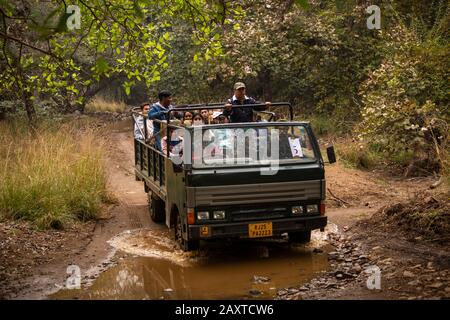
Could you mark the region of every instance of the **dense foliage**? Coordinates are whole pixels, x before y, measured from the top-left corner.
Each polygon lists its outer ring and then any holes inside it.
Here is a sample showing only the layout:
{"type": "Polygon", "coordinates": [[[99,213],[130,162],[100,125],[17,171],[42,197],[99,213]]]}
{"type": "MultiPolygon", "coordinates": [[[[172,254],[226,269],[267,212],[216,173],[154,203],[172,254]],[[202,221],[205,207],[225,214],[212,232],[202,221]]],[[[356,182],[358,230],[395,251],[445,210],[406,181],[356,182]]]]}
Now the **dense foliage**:
{"type": "MultiPolygon", "coordinates": [[[[308,1],[309,6],[295,6],[295,1],[257,0],[245,0],[243,4],[245,16],[235,20],[234,27],[224,30],[221,37],[224,54],[208,59],[171,56],[171,66],[157,87],[168,87],[177,93],[179,101],[200,101],[223,100],[230,96],[233,82],[240,80],[247,82],[250,94],[264,100],[287,100],[294,104],[298,117],[311,119],[321,132],[353,133],[354,141],[357,137],[362,144],[354,150],[362,154],[354,158],[400,164],[410,174],[424,174],[448,167],[449,73],[450,68],[448,39],[450,22],[448,1],[375,1],[381,8],[382,30],[369,30],[366,23],[369,16],[366,10],[373,1],[308,1]]],[[[173,43],[177,51],[193,52],[192,48],[178,36],[173,43]]]]}
{"type": "Polygon", "coordinates": [[[1,57],[0,96],[5,99],[21,99],[26,109],[30,122],[34,117],[35,111],[33,101],[38,97],[42,98],[49,97],[66,109],[83,108],[84,104],[98,92],[111,83],[117,83],[123,87],[126,94],[130,94],[132,87],[139,81],[148,86],[160,80],[162,71],[169,67],[166,61],[169,42],[173,35],[173,22],[192,26],[192,33],[186,36],[199,48],[206,48],[213,54],[220,49],[220,44],[215,36],[217,26],[228,23],[225,18],[231,11],[238,13],[230,2],[224,1],[189,0],[191,1],[173,0],[169,2],[149,0],[130,1],[126,0],[105,1],[101,0],[85,1],[80,0],[70,3],[79,7],[80,29],[73,24],[75,11],[70,11],[68,3],[59,0],[44,2],[27,0],[23,1],[0,1],[0,17],[1,57]]]}
{"type": "Polygon", "coordinates": [[[74,1],[82,9],[82,29],[69,31],[65,26],[64,2],[55,0],[42,5],[30,0],[17,2],[14,7],[0,0],[2,51],[0,86],[0,100],[21,99],[31,119],[33,112],[33,99],[53,99],[62,109],[82,108],[98,91],[109,97],[117,97],[133,104],[155,99],[157,90],[170,89],[177,103],[222,101],[230,96],[233,82],[243,79],[247,84],[249,94],[262,100],[287,100],[294,104],[297,117],[313,119],[321,132],[352,133],[353,139],[361,142],[361,149],[379,153],[387,160],[396,160],[411,171],[411,164],[417,164],[427,172],[448,168],[449,72],[449,6],[447,0],[377,0],[338,0],[332,1],[310,0],[245,0],[233,1],[221,0],[125,1],[74,1]],[[369,29],[366,22],[370,15],[365,9],[374,4],[381,8],[381,30],[369,29]]]}

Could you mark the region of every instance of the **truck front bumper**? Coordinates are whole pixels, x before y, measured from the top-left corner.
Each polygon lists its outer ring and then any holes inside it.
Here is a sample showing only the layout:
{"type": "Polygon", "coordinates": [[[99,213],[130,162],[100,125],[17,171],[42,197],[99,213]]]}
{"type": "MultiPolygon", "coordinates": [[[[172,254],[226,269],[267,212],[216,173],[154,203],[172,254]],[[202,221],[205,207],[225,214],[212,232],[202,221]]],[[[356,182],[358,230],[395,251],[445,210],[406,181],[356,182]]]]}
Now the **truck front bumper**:
{"type": "Polygon", "coordinates": [[[249,238],[249,224],[272,222],[272,237],[279,236],[284,233],[308,231],[310,230],[321,229],[325,227],[327,223],[327,216],[302,216],[304,217],[287,218],[268,220],[249,221],[243,222],[237,222],[189,225],[188,227],[189,235],[189,239],[195,240],[200,239],[233,238],[249,238]],[[202,232],[204,227],[208,227],[208,233],[202,232]]]}

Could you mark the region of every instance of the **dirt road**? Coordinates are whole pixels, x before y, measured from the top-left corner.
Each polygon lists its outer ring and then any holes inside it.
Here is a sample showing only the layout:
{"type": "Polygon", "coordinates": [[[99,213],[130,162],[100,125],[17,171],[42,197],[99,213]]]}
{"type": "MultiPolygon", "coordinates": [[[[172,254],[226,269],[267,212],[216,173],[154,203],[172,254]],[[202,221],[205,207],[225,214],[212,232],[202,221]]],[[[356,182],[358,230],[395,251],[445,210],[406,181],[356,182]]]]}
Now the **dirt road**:
{"type": "Polygon", "coordinates": [[[378,209],[389,203],[406,199],[429,183],[431,178],[406,180],[396,179],[374,172],[364,172],[347,168],[339,164],[327,168],[329,226],[326,233],[315,232],[312,243],[306,246],[290,247],[281,241],[264,241],[208,245],[197,253],[184,253],[176,249],[165,226],[151,222],[148,214],[147,199],[142,183],[135,181],[133,170],[133,148],[131,132],[128,121],[108,127],[108,158],[109,186],[117,198],[117,204],[106,208],[102,219],[61,232],[31,232],[27,226],[20,223],[0,224],[2,268],[0,272],[1,287],[0,297],[12,299],[23,298],[27,299],[58,298],[74,299],[105,298],[171,299],[176,298],[269,298],[292,299],[341,298],[440,298],[449,296],[448,250],[440,248],[433,250],[426,244],[413,244],[407,240],[395,237],[387,238],[363,223],[378,209]],[[383,286],[381,290],[367,290],[365,269],[372,265],[378,265],[383,273],[383,286]],[[63,290],[68,276],[67,265],[79,265],[82,278],[82,290],[63,290]],[[230,281],[229,273],[236,276],[230,281]],[[13,241],[12,235],[19,236],[13,241]]]}

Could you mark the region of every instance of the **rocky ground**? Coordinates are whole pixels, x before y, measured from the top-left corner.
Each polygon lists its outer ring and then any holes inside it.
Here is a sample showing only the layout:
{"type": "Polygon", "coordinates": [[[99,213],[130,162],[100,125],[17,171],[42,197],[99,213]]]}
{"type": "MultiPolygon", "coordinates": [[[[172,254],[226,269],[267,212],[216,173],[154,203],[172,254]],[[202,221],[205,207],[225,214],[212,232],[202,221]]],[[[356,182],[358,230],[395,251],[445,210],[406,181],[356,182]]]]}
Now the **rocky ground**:
{"type": "MultiPolygon", "coordinates": [[[[327,255],[331,268],[302,287],[284,289],[278,292],[278,299],[392,299],[411,300],[434,299],[450,299],[450,249],[447,228],[444,235],[416,230],[409,225],[402,225],[402,221],[386,223],[393,209],[406,206],[405,202],[380,208],[377,212],[359,220],[340,227],[337,233],[328,234],[328,242],[335,248],[327,255]],[[379,270],[380,277],[380,288],[376,288],[373,275],[379,270]]],[[[447,215],[441,214],[448,223],[448,210],[447,215]]],[[[327,254],[316,249],[316,254],[327,254]]],[[[411,199],[410,203],[415,206],[417,202],[411,199]]],[[[448,202],[441,205],[447,210],[448,202]]],[[[428,194],[425,189],[422,194],[428,194]]]]}
{"type": "Polygon", "coordinates": [[[278,299],[285,299],[289,300],[296,299],[403,299],[407,300],[426,299],[450,299],[450,278],[448,249],[445,253],[433,257],[421,258],[414,257],[413,253],[397,252],[378,246],[369,247],[369,242],[362,241],[361,236],[347,232],[343,234],[330,234],[330,243],[335,247],[335,251],[328,253],[328,258],[330,262],[330,269],[303,286],[284,289],[278,292],[278,299]],[[371,280],[376,271],[380,269],[380,289],[376,289],[375,282],[371,280]],[[371,289],[366,285],[369,279],[371,289]]]}
{"type": "Polygon", "coordinates": [[[30,223],[20,221],[18,222],[0,222],[0,298],[10,298],[15,296],[24,290],[33,286],[33,283],[27,280],[30,275],[37,274],[45,275],[45,271],[40,267],[47,265],[75,256],[91,241],[91,236],[95,227],[95,222],[91,222],[74,226],[65,230],[48,230],[44,231],[35,229],[30,223]]]}

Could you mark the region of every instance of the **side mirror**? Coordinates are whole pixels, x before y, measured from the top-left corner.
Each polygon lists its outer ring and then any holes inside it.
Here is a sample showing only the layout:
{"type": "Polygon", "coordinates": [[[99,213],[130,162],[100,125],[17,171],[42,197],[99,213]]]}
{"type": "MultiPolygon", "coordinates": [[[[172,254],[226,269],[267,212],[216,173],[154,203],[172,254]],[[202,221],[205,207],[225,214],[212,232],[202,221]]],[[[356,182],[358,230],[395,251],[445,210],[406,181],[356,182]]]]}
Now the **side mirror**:
{"type": "Polygon", "coordinates": [[[332,164],[336,162],[336,157],[335,153],[334,146],[329,146],[328,148],[327,146],[326,152],[327,150],[327,155],[329,163],[332,164]]]}

